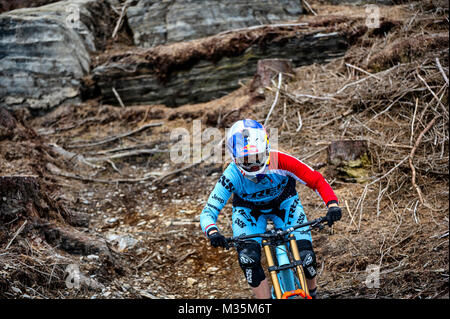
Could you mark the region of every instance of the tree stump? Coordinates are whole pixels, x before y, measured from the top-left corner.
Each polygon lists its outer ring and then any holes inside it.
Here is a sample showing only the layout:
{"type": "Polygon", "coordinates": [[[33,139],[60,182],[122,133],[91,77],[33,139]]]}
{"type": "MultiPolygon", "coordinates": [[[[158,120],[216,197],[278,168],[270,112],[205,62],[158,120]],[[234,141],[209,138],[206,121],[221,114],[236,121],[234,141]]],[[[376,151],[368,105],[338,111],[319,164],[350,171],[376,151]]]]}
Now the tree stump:
{"type": "Polygon", "coordinates": [[[292,60],[286,59],[263,59],[258,61],[256,73],[250,85],[250,90],[253,91],[261,90],[265,87],[272,85],[272,79],[275,78],[275,82],[278,83],[277,77],[280,72],[283,74],[284,80],[292,74],[294,74],[292,60]]]}
{"type": "Polygon", "coordinates": [[[328,147],[328,162],[333,167],[331,168],[333,177],[339,178],[349,182],[362,182],[366,180],[368,176],[368,168],[371,163],[369,156],[368,144],[366,140],[344,140],[340,141],[333,141],[328,147]]]}
{"type": "Polygon", "coordinates": [[[62,222],[64,221],[57,207],[52,207],[52,200],[46,196],[46,194],[41,192],[41,188],[36,176],[28,176],[14,175],[12,176],[0,176],[0,222],[7,223],[17,218],[33,219],[42,218],[54,220],[62,222]]]}
{"type": "MultiPolygon", "coordinates": [[[[87,227],[88,220],[84,220],[82,216],[67,211],[57,202],[47,195],[45,190],[39,183],[38,177],[34,176],[0,176],[0,224],[11,224],[15,221],[26,220],[31,221],[26,230],[37,229],[45,236],[46,241],[72,254],[99,254],[107,259],[112,260],[110,252],[104,240],[92,235],[83,233],[69,225],[79,223],[82,218],[87,227]]],[[[22,233],[26,235],[27,230],[22,233]]]]}
{"type": "Polygon", "coordinates": [[[3,139],[12,137],[14,133],[14,129],[16,128],[16,121],[12,115],[3,107],[0,107],[0,140],[4,140],[3,139]]]}

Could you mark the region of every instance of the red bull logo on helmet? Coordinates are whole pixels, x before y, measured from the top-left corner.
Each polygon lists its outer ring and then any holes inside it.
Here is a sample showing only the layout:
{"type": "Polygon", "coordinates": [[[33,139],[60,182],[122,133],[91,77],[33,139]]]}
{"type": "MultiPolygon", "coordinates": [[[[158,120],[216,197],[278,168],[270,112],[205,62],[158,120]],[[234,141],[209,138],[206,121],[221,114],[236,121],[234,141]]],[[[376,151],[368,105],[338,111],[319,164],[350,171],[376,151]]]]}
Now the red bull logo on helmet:
{"type": "Polygon", "coordinates": [[[243,147],[240,151],[240,155],[243,156],[250,154],[254,154],[259,153],[256,145],[251,145],[247,144],[247,145],[243,147]]]}

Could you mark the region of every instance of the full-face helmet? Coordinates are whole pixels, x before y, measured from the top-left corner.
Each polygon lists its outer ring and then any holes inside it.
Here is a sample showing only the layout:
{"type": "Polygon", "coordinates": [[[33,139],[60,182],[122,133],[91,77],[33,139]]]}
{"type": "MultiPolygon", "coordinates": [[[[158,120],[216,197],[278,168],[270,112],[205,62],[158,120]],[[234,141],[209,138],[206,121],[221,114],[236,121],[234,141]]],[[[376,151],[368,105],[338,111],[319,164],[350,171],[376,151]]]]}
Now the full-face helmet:
{"type": "Polygon", "coordinates": [[[235,122],[227,134],[227,148],[233,160],[244,176],[256,176],[263,173],[269,163],[270,145],[267,133],[263,125],[256,121],[251,119],[246,119],[235,122]]]}

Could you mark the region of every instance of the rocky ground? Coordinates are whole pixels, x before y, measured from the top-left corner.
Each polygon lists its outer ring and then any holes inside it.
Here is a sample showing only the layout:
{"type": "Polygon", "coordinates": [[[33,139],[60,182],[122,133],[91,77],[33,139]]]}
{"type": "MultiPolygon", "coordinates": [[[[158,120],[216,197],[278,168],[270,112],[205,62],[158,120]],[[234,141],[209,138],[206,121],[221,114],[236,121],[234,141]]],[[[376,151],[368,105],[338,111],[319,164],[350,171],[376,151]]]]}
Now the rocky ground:
{"type": "MultiPolygon", "coordinates": [[[[272,105],[276,105],[268,125],[279,130],[279,148],[293,154],[324,174],[334,188],[343,209],[343,218],[335,227],[313,233],[314,246],[318,257],[319,291],[322,298],[448,298],[448,106],[448,63],[448,3],[411,3],[382,6],[382,24],[376,29],[364,28],[365,10],[362,6],[335,5],[322,1],[309,1],[316,13],[300,17],[296,23],[308,23],[311,27],[339,33],[349,46],[340,56],[295,67],[291,76],[278,91],[275,82],[255,90],[249,76],[240,80],[238,87],[209,102],[185,104],[175,108],[126,100],[126,108],[110,96],[107,103],[99,87],[99,78],[88,74],[79,79],[84,93],[58,107],[44,106],[45,112],[19,107],[16,99],[0,110],[0,297],[9,298],[251,298],[251,292],[238,265],[235,250],[212,249],[199,226],[199,215],[209,194],[227,163],[174,163],[170,160],[171,134],[175,128],[185,128],[193,135],[194,120],[200,120],[202,128],[217,127],[222,132],[238,119],[248,117],[264,121],[272,105]],[[330,161],[330,143],[341,139],[367,140],[369,164],[363,161],[351,168],[330,161]],[[372,288],[365,285],[370,265],[380,266],[380,287],[372,288]],[[436,57],[441,64],[442,71],[436,66],[436,57]]],[[[246,49],[260,39],[280,38],[282,42],[303,31],[288,30],[238,31],[219,44],[214,37],[148,49],[135,47],[123,28],[117,44],[109,40],[98,47],[106,48],[92,55],[89,69],[105,70],[113,64],[124,67],[114,75],[122,81],[145,77],[149,68],[163,73],[191,64],[191,58],[200,55],[206,59],[230,48],[246,49]],[[134,65],[138,71],[126,78],[127,68],[134,65]]],[[[302,202],[310,220],[326,212],[317,195],[305,187],[297,185],[302,202]]],[[[231,205],[227,204],[221,215],[219,225],[225,234],[230,234],[231,205]]]]}

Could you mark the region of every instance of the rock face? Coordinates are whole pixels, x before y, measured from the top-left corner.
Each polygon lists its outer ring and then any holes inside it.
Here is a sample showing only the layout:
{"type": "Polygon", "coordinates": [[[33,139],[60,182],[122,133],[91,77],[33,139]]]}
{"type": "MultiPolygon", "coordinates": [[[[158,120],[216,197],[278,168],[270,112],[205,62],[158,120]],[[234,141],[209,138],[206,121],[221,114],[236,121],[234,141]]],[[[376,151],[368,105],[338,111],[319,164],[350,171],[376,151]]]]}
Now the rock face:
{"type": "Polygon", "coordinates": [[[13,10],[15,9],[27,7],[36,7],[44,5],[50,3],[58,1],[59,0],[0,0],[0,13],[13,10]]]}
{"type": "Polygon", "coordinates": [[[194,0],[173,0],[169,1],[149,0],[140,0],[136,5],[128,8],[127,15],[129,25],[133,32],[135,44],[142,47],[151,47],[163,44],[196,39],[212,35],[224,31],[256,25],[276,23],[292,20],[296,20],[303,11],[300,0],[252,0],[248,1],[236,0],[206,0],[202,1],[194,0]]]}
{"type": "MultiPolygon", "coordinates": [[[[291,59],[294,67],[316,63],[322,63],[343,55],[348,45],[344,36],[336,32],[324,34],[319,32],[307,32],[299,30],[286,33],[270,29],[267,33],[262,32],[257,35],[241,34],[239,40],[233,38],[219,47],[214,47],[214,43],[219,43],[221,39],[212,38],[192,43],[193,48],[185,48],[181,54],[191,53],[191,57],[172,55],[156,50],[145,52],[140,51],[128,52],[121,57],[114,57],[109,61],[93,69],[93,77],[96,89],[100,91],[104,103],[119,105],[111,88],[116,89],[125,105],[140,104],[163,104],[173,107],[185,104],[205,102],[223,96],[240,87],[239,81],[251,78],[255,73],[258,60],[270,58],[285,59],[291,59]],[[164,79],[157,73],[165,67],[164,79]],[[254,37],[249,43],[245,43],[246,36],[249,38],[254,37]],[[236,42],[242,47],[237,47],[236,42]]],[[[176,48],[168,45],[164,51],[171,52],[176,52],[176,48]]]]}
{"type": "Polygon", "coordinates": [[[335,5],[364,5],[371,4],[392,5],[397,3],[401,3],[401,0],[323,0],[320,2],[329,3],[335,5]]]}
{"type": "Polygon", "coordinates": [[[4,102],[9,109],[26,105],[31,108],[44,109],[59,105],[65,101],[72,101],[77,100],[79,95],[80,79],[89,72],[91,59],[90,54],[103,46],[102,39],[112,23],[108,18],[110,7],[107,1],[85,0],[60,1],[59,2],[36,8],[15,10],[0,15],[0,102],[4,102]]]}

